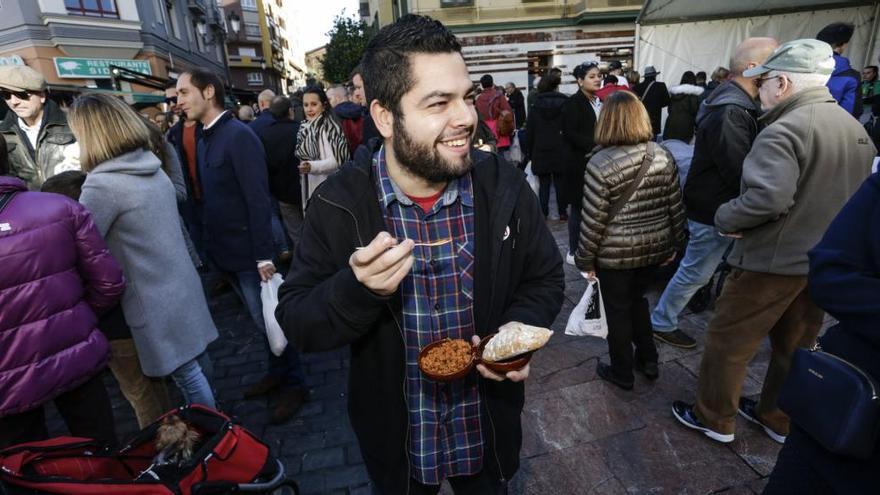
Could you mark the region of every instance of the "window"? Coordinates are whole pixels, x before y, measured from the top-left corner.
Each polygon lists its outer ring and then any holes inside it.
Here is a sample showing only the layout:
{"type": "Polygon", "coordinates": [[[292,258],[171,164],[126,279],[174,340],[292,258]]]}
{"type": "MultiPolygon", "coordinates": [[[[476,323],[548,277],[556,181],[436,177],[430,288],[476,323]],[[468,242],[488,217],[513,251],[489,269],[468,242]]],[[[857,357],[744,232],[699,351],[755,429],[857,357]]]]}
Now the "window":
{"type": "Polygon", "coordinates": [[[197,24],[194,19],[191,23],[191,28],[194,34],[195,42],[196,42],[196,46],[199,52],[205,51],[204,41],[203,37],[199,34],[197,24]]]}
{"type": "Polygon", "coordinates": [[[238,51],[240,56],[255,57],[257,56],[255,48],[251,47],[240,47],[242,46],[238,47],[238,51]]]}
{"type": "Polygon", "coordinates": [[[473,6],[473,0],[440,0],[441,7],[456,7],[473,6]]]}
{"type": "Polygon", "coordinates": [[[171,1],[167,0],[157,0],[158,2],[159,12],[162,17],[162,21],[165,26],[166,32],[169,35],[173,35],[176,39],[181,39],[180,28],[178,22],[177,14],[171,1]]]}
{"type": "Polygon", "coordinates": [[[259,37],[261,36],[260,27],[258,23],[253,23],[245,22],[245,34],[248,36],[259,37]]]}
{"type": "Polygon", "coordinates": [[[242,9],[244,10],[248,10],[257,11],[257,0],[241,0],[240,4],[242,9]]]}
{"type": "Polygon", "coordinates": [[[263,74],[260,72],[251,72],[247,74],[247,80],[249,85],[263,85],[263,74]]]}
{"type": "Polygon", "coordinates": [[[114,18],[119,18],[118,11],[116,5],[115,0],[65,0],[65,5],[69,14],[95,17],[114,18]]]}

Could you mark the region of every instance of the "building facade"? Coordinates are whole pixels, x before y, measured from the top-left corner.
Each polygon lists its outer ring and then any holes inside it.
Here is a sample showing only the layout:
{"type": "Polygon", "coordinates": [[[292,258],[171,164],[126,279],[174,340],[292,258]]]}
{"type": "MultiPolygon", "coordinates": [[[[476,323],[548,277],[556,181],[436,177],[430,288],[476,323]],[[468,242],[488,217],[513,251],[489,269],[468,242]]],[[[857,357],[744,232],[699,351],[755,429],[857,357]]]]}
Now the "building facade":
{"type": "MultiPolygon", "coordinates": [[[[222,19],[213,1],[205,0],[36,0],[0,3],[0,60],[28,65],[42,73],[51,85],[102,88],[111,88],[110,64],[163,79],[176,76],[182,71],[196,67],[208,67],[222,75],[226,74],[222,19]]],[[[157,89],[122,82],[122,90],[151,91],[157,89]]]]}
{"type": "Polygon", "coordinates": [[[323,60],[327,52],[327,48],[326,45],[307,51],[305,54],[305,60],[308,76],[314,79],[314,81],[322,85],[324,81],[323,72],[323,60]]]}
{"type": "Polygon", "coordinates": [[[626,69],[632,67],[635,42],[635,20],[643,3],[639,0],[366,0],[361,3],[361,17],[381,26],[391,22],[405,13],[428,15],[442,22],[456,33],[464,48],[463,53],[473,80],[478,81],[483,74],[491,74],[498,85],[512,82],[525,93],[534,88],[538,77],[553,66],[563,71],[562,92],[573,93],[578,89],[571,70],[583,61],[594,60],[605,66],[613,60],[620,61],[626,69]]]}
{"type": "Polygon", "coordinates": [[[231,81],[236,94],[245,100],[250,98],[245,95],[266,89],[270,89],[279,94],[286,94],[305,84],[305,63],[302,51],[291,41],[297,19],[294,13],[294,0],[218,0],[228,21],[233,18],[237,20],[236,25],[229,24],[227,43],[231,81]]]}

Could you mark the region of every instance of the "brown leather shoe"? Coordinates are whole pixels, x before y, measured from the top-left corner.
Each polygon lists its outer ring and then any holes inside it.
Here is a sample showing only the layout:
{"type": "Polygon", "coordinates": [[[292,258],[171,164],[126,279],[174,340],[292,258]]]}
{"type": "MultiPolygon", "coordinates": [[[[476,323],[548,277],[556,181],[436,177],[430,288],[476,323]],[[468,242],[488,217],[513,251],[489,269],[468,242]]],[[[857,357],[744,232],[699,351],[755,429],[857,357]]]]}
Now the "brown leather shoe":
{"type": "Polygon", "coordinates": [[[261,380],[261,381],[244,391],[244,398],[252,398],[261,396],[269,393],[277,389],[282,383],[282,379],[279,377],[268,375],[261,380]]]}
{"type": "Polygon", "coordinates": [[[284,423],[291,419],[305,403],[308,394],[306,389],[301,388],[292,388],[294,389],[285,390],[278,393],[276,398],[277,402],[276,406],[272,414],[271,421],[272,424],[279,424],[284,423]]]}

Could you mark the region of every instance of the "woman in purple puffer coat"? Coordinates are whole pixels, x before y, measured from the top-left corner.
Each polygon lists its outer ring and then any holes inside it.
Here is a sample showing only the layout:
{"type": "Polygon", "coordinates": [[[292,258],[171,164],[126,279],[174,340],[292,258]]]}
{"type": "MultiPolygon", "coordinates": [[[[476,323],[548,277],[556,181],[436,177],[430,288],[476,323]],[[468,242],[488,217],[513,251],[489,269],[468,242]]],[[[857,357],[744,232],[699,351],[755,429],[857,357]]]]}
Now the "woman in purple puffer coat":
{"type": "Polygon", "coordinates": [[[115,434],[111,405],[99,374],[108,361],[109,345],[97,326],[96,314],[114,306],[126,290],[122,270],[110,254],[89,213],[83,206],[61,195],[28,191],[24,181],[8,176],[5,142],[0,138],[0,284],[0,447],[47,438],[43,406],[46,401],[54,400],[72,435],[94,438],[106,443],[115,443],[115,434]]]}

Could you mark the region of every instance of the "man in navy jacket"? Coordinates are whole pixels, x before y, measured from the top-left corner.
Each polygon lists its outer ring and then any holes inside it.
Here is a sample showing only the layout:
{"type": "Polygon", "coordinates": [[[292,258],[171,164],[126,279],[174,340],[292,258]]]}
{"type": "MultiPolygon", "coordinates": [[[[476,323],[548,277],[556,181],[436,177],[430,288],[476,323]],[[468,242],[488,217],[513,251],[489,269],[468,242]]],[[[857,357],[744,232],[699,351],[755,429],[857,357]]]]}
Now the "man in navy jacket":
{"type": "MultiPolygon", "coordinates": [[[[271,212],[265,153],[262,144],[254,132],[222,107],[226,92],[218,76],[206,70],[196,69],[182,75],[177,82],[178,100],[181,110],[204,126],[198,148],[198,164],[203,194],[206,235],[205,245],[208,257],[219,269],[230,274],[257,327],[264,331],[259,281],[268,281],[276,271],[272,260],[273,250],[270,222],[271,212]]],[[[286,421],[298,410],[305,398],[302,372],[298,354],[290,345],[279,358],[270,353],[270,373],[259,383],[245,392],[246,396],[262,395],[280,388],[284,391],[280,396],[272,418],[275,423],[286,421]]]]}

